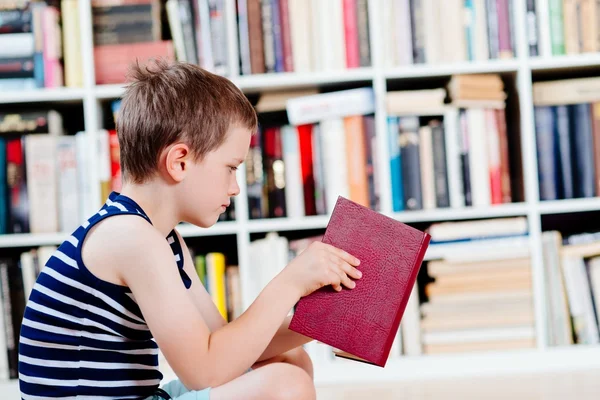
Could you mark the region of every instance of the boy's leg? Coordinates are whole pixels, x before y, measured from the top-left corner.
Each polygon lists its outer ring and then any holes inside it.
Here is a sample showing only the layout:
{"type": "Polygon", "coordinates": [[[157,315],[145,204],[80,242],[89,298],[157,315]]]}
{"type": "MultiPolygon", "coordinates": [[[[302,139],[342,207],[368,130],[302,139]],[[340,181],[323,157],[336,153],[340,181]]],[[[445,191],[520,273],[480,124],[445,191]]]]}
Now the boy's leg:
{"type": "Polygon", "coordinates": [[[287,352],[267,360],[256,363],[252,366],[253,369],[257,369],[270,364],[283,362],[296,366],[302,369],[313,379],[313,365],[309,355],[307,353],[302,347],[298,347],[287,352]]]}
{"type": "Polygon", "coordinates": [[[298,367],[287,363],[274,362],[262,366],[247,373],[221,386],[215,387],[210,390],[210,400],[314,400],[317,396],[312,378],[302,369],[298,367]]]}

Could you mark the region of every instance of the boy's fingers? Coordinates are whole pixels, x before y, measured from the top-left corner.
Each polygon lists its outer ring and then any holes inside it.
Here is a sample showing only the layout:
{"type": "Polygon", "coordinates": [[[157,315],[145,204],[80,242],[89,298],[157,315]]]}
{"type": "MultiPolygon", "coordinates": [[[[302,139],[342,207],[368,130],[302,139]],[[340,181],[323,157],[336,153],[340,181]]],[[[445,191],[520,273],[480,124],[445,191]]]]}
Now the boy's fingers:
{"type": "Polygon", "coordinates": [[[350,277],[354,279],[358,279],[362,278],[362,272],[356,268],[349,264],[345,263],[343,263],[342,268],[345,273],[350,277]]]}
{"type": "Polygon", "coordinates": [[[333,246],[329,245],[327,245],[330,251],[332,252],[338,257],[342,259],[349,264],[354,266],[358,266],[360,264],[360,260],[343,250],[333,246]]]}

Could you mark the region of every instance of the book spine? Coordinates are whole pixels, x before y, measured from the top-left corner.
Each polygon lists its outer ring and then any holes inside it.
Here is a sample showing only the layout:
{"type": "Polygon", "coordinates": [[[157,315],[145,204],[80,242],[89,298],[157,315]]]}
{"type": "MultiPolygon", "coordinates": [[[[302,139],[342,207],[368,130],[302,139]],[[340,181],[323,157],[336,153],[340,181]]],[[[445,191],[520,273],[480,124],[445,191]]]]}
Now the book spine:
{"type": "Polygon", "coordinates": [[[558,180],[561,188],[560,193],[560,198],[565,199],[569,199],[574,198],[573,163],[571,156],[570,123],[568,106],[557,106],[552,108],[555,127],[555,136],[557,141],[558,153],[558,165],[557,167],[560,171],[560,176],[558,180]]]}
{"type": "Polygon", "coordinates": [[[275,40],[273,36],[272,21],[272,0],[261,0],[262,33],[263,37],[264,54],[265,72],[270,73],[275,72],[276,70],[275,40]]]}
{"type": "Polygon", "coordinates": [[[239,44],[240,72],[241,70],[242,75],[249,75],[252,73],[251,66],[251,56],[249,26],[248,4],[248,0],[237,0],[237,15],[238,25],[237,23],[239,38],[238,36],[239,44]]]}
{"type": "Polygon", "coordinates": [[[292,45],[289,5],[288,0],[279,0],[279,9],[281,25],[281,31],[283,54],[283,68],[285,72],[294,72],[294,63],[292,45]]]}
{"type": "Polygon", "coordinates": [[[557,177],[555,160],[554,129],[554,120],[551,107],[535,107],[535,114],[536,136],[537,149],[538,171],[540,198],[542,200],[554,200],[558,199],[557,177]]]}
{"type": "Polygon", "coordinates": [[[589,103],[571,105],[571,118],[572,124],[571,139],[574,152],[575,168],[575,178],[576,197],[590,198],[595,196],[595,172],[594,163],[591,112],[591,108],[589,103]]]}
{"type": "Polygon", "coordinates": [[[495,59],[499,57],[499,28],[497,11],[496,0],[486,0],[487,18],[488,39],[489,55],[489,59],[495,59]]]}
{"type": "Polygon", "coordinates": [[[389,156],[391,179],[391,190],[393,211],[398,212],[404,210],[404,195],[402,179],[402,171],[401,156],[399,138],[399,122],[398,117],[388,117],[388,140],[389,156]]]}
{"type": "Polygon", "coordinates": [[[248,22],[248,31],[250,51],[251,69],[251,74],[259,74],[265,72],[265,52],[263,38],[263,28],[261,12],[261,0],[247,0],[248,22]]]}
{"type": "Polygon", "coordinates": [[[408,210],[419,210],[423,209],[423,205],[419,151],[420,147],[419,136],[419,122],[418,117],[401,117],[399,120],[399,126],[400,134],[399,138],[404,200],[404,208],[408,210]]]}
{"type": "Polygon", "coordinates": [[[536,7],[535,0],[527,0],[526,20],[527,26],[528,41],[529,55],[534,57],[539,55],[539,40],[538,23],[538,19],[536,7]]]}
{"type": "Polygon", "coordinates": [[[551,40],[552,55],[565,55],[565,38],[563,18],[563,5],[562,0],[549,0],[549,12],[551,40]]]}
{"type": "Polygon", "coordinates": [[[411,22],[411,31],[413,55],[413,62],[416,64],[428,62],[425,57],[425,36],[424,19],[422,7],[422,0],[410,0],[411,22]]]}
{"type": "Polygon", "coordinates": [[[441,208],[450,207],[450,200],[448,182],[446,145],[445,142],[445,132],[442,123],[436,120],[431,122],[432,132],[433,161],[434,181],[435,187],[436,207],[441,208]]]}
{"type": "Polygon", "coordinates": [[[359,46],[358,27],[357,4],[356,0],[343,0],[343,16],[345,37],[346,49],[345,59],[347,68],[356,68],[360,66],[360,53],[359,46]]]}
{"type": "Polygon", "coordinates": [[[27,33],[31,32],[32,26],[32,14],[30,9],[8,9],[6,10],[0,10],[0,34],[15,33],[27,33]]]}
{"type": "Polygon", "coordinates": [[[275,72],[284,72],[284,56],[282,32],[282,28],[280,16],[280,5],[279,0],[271,0],[271,20],[270,25],[272,30],[273,40],[273,46],[275,58],[275,66],[274,68],[275,72]]]}
{"type": "Polygon", "coordinates": [[[357,0],[357,21],[358,39],[359,47],[360,67],[367,67],[371,65],[371,61],[370,30],[368,14],[368,5],[367,0],[357,0]]]}
{"type": "MultiPolygon", "coordinates": [[[[405,311],[410,297],[410,292],[414,288],[411,286],[407,289],[410,291],[402,296],[402,300],[396,312],[393,323],[389,331],[389,333],[384,346],[383,355],[388,355],[395,339],[396,334],[400,325],[400,322],[405,311]]],[[[412,264],[413,268],[408,282],[415,282],[430,242],[430,238],[429,234],[424,234],[419,250],[416,254],[412,264]]],[[[385,365],[387,360],[383,358],[377,363],[381,366],[385,365]]]]}
{"type": "MultiPolygon", "coordinates": [[[[596,194],[600,194],[600,102],[596,102],[592,104],[593,110],[592,109],[593,116],[593,138],[594,158],[595,174],[596,182],[595,186],[596,194]]],[[[600,303],[600,297],[596,300],[600,303]]],[[[598,295],[600,296],[600,293],[598,295]]]]}

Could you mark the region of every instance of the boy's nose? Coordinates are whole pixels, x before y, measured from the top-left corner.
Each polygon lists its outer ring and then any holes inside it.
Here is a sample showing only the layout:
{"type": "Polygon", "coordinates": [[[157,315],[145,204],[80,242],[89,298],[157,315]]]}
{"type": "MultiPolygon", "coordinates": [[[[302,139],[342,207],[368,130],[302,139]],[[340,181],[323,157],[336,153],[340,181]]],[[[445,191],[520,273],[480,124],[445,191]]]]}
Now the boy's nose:
{"type": "Polygon", "coordinates": [[[240,188],[237,181],[237,178],[234,178],[232,183],[229,188],[229,192],[228,195],[231,196],[237,196],[240,192],[240,188]]]}

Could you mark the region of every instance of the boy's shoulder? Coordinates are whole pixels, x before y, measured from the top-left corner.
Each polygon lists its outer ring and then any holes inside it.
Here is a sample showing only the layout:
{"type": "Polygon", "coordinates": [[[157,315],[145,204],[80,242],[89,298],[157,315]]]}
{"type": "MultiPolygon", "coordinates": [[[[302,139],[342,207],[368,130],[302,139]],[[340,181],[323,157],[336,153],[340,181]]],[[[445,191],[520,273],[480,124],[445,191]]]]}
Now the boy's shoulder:
{"type": "Polygon", "coordinates": [[[119,215],[107,218],[99,222],[90,229],[81,245],[81,256],[86,267],[97,275],[105,273],[109,276],[100,277],[112,281],[116,279],[120,280],[119,272],[125,266],[134,266],[145,260],[159,259],[166,254],[170,254],[170,247],[168,243],[156,228],[141,217],[134,215],[119,215]]]}

